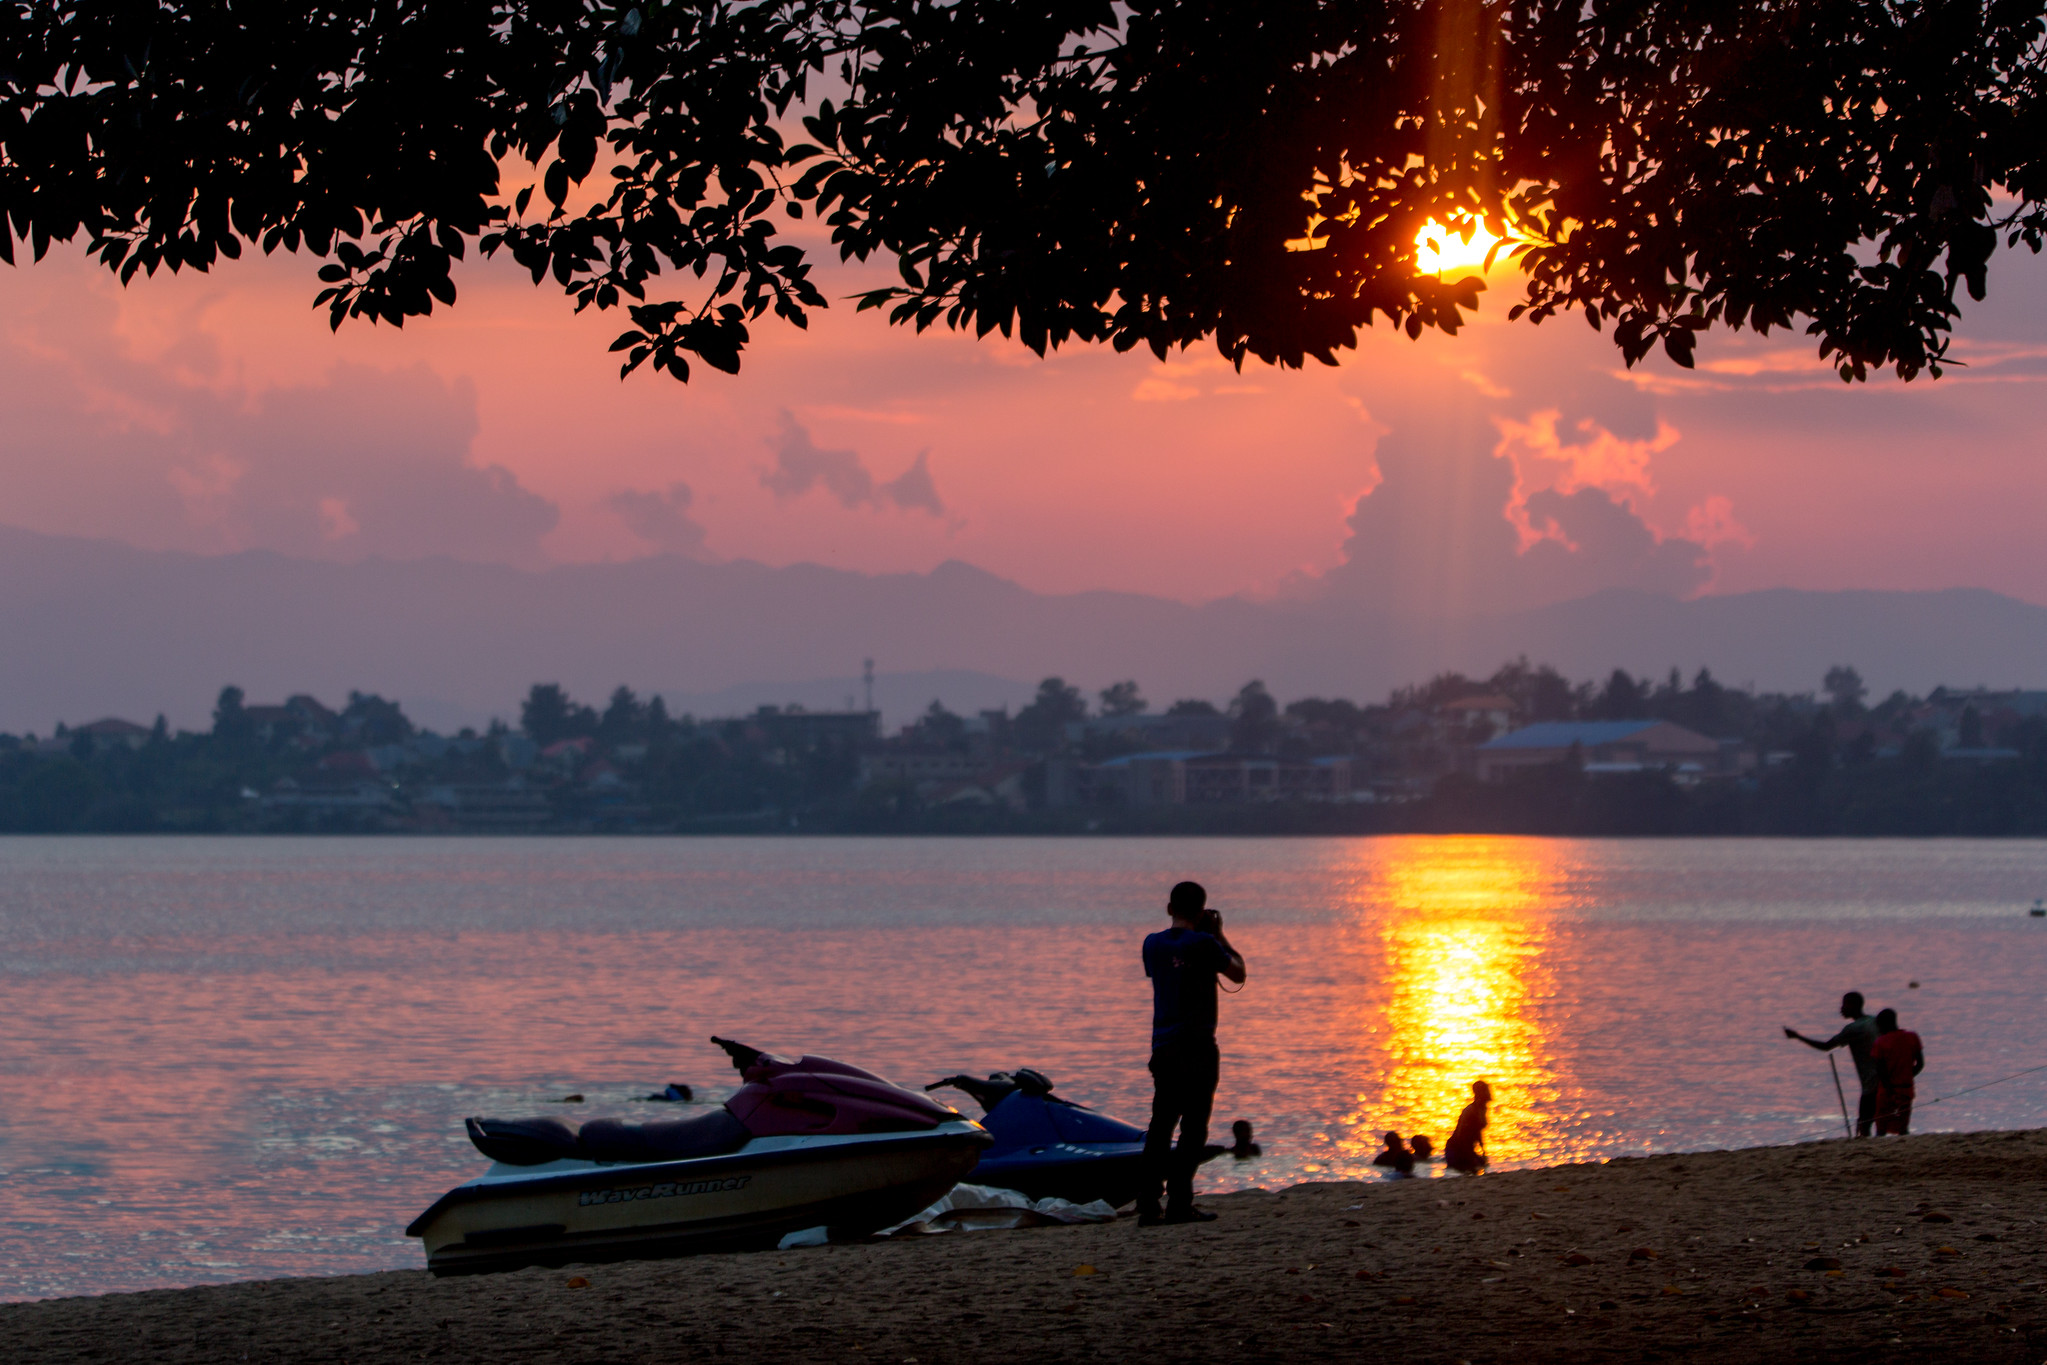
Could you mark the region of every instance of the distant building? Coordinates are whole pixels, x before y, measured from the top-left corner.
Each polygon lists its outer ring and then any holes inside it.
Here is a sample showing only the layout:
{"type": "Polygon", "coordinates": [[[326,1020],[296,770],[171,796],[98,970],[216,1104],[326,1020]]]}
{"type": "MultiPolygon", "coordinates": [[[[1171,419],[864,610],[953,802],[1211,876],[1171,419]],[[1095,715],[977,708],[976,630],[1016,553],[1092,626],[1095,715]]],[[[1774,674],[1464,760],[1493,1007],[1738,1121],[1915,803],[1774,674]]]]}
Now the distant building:
{"type": "Polygon", "coordinates": [[[828,744],[854,748],[877,741],[880,736],[880,713],[876,711],[829,712],[761,706],[748,722],[760,730],[770,746],[793,752],[803,752],[828,744]]]}
{"type": "Polygon", "coordinates": [[[1351,760],[1343,755],[1300,761],[1202,751],[1160,751],[1121,756],[1085,769],[1075,775],[1072,798],[1076,803],[1132,806],[1346,801],[1351,799],[1351,760]]]}
{"type": "Polygon", "coordinates": [[[1226,804],[1272,802],[1324,802],[1350,799],[1350,758],[1339,756],[1298,761],[1215,753],[1187,761],[1187,801],[1191,804],[1226,804]]]}
{"type": "Polygon", "coordinates": [[[420,799],[421,804],[443,811],[455,828],[479,831],[532,829],[547,824],[553,817],[552,808],[543,793],[526,787],[523,779],[515,777],[502,783],[441,784],[429,787],[420,799]]]}
{"type": "Polygon", "coordinates": [[[93,752],[100,753],[116,748],[139,749],[147,743],[152,732],[150,728],[122,719],[109,717],[77,727],[69,732],[70,736],[87,735],[93,752]]]}
{"type": "Polygon", "coordinates": [[[859,784],[864,787],[887,781],[900,781],[915,784],[934,782],[960,782],[972,777],[985,763],[963,749],[895,744],[861,753],[859,784]]]}
{"type": "Polygon", "coordinates": [[[1512,730],[1518,714],[1518,707],[1512,699],[1501,695],[1483,695],[1462,698],[1442,704],[1437,711],[1453,735],[1467,734],[1482,727],[1488,736],[1502,735],[1512,730]]]}
{"type": "Polygon", "coordinates": [[[1068,725],[1068,739],[1077,742],[1088,736],[1112,736],[1141,742],[1148,751],[1180,751],[1213,752],[1228,747],[1231,735],[1231,723],[1228,717],[1220,714],[1185,714],[1175,715],[1144,713],[1132,715],[1095,717],[1068,725]]]}
{"type": "Polygon", "coordinates": [[[1092,803],[1134,806],[1181,805],[1187,801],[1187,764],[1191,760],[1208,756],[1208,750],[1174,751],[1169,750],[1126,755],[1093,766],[1087,774],[1084,799],[1092,803]]]}
{"type": "Polygon", "coordinates": [[[1663,720],[1634,720],[1590,722],[1542,722],[1520,728],[1483,744],[1475,752],[1475,774],[1481,780],[1497,780],[1516,770],[1564,762],[1576,753],[1588,771],[1614,772],[1662,769],[1704,774],[1732,774],[1747,765],[1747,751],[1663,720]]]}

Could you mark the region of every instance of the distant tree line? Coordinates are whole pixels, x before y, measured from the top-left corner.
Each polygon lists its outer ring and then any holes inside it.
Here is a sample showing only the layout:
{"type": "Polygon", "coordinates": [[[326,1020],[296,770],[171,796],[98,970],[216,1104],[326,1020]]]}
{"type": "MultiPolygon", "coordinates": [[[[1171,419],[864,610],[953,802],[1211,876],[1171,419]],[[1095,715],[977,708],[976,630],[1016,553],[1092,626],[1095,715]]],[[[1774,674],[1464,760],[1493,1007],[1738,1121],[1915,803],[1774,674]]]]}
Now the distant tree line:
{"type": "Polygon", "coordinates": [[[1600,681],[1576,681],[1521,658],[1480,679],[1449,672],[1371,703],[1317,696],[1282,703],[1257,679],[1221,702],[1185,697],[1156,710],[1133,679],[1093,693],[1053,676],[1018,710],[960,716],[937,702],[885,740],[791,707],[714,720],[670,713],[663,699],[618,686],[599,707],[550,682],[529,688],[517,720],[443,737],[419,728],[395,699],[354,691],[337,711],[300,696],[285,706],[252,706],[237,686],[221,690],[207,730],[64,728],[48,736],[0,734],[0,830],[14,832],[448,829],[444,792],[518,790],[537,811],[532,828],[670,830],[1115,830],[1287,832],[1478,831],[1571,834],[2007,835],[2047,833],[2047,717],[1966,693],[1894,694],[1873,703],[1854,668],[1833,668],[1813,693],[1769,693],[1722,683],[1707,670],[1648,679],[1617,669],[1600,681]],[[1111,811],[1050,809],[1046,775],[1057,765],[1089,765],[1150,747],[1146,725],[1171,719],[1203,721],[1228,752],[1288,759],[1345,755],[1359,781],[1401,793],[1395,798],[1296,806],[1111,811]],[[1569,761],[1480,783],[1460,757],[1493,736],[1489,723],[1444,719],[1468,698],[1502,699],[1516,722],[1659,719],[1748,747],[1757,761],[1743,777],[1700,782],[1664,772],[1592,773],[1569,761]],[[861,779],[863,755],[908,750],[960,753],[964,762],[1025,774],[1030,809],[943,808],[861,779]]]}

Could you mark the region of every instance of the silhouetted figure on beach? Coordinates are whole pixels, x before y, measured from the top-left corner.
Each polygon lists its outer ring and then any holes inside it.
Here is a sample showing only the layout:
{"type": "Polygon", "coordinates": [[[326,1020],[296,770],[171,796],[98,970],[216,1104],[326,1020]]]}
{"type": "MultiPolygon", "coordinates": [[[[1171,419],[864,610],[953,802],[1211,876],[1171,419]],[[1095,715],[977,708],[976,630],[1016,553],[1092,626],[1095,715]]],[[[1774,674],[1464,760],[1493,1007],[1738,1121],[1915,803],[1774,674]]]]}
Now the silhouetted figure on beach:
{"type": "Polygon", "coordinates": [[[1150,1068],[1155,1084],[1153,1110],[1144,1146],[1147,1170],[1145,1191],[1138,1203],[1139,1225],[1212,1221],[1215,1215],[1193,1205],[1192,1178],[1204,1155],[1208,1125],[1219,1074],[1219,1055],[1216,1039],[1218,973],[1240,984],[1246,979],[1245,962],[1224,937],[1220,914],[1208,908],[1205,889],[1192,881],[1175,884],[1169,896],[1170,927],[1145,938],[1141,955],[1155,995],[1150,1068]],[[1177,1148],[1172,1145],[1175,1126],[1180,1130],[1177,1148]]]}
{"type": "Polygon", "coordinates": [[[1924,1050],[1920,1036],[1899,1026],[1895,1009],[1885,1008],[1875,1016],[1875,1025],[1879,1035],[1872,1049],[1878,1080],[1876,1112],[1876,1132],[1885,1135],[1904,1135],[1908,1133],[1912,1108],[1916,1093],[1916,1078],[1925,1066],[1924,1050]]]}
{"type": "Polygon", "coordinates": [[[1443,1159],[1447,1168],[1469,1175],[1479,1174],[1489,1162],[1483,1148],[1483,1135],[1488,1123],[1488,1109],[1492,1096],[1489,1085],[1481,1080],[1472,1084],[1473,1100],[1463,1109],[1453,1131],[1444,1146],[1443,1159]]]}
{"type": "Polygon", "coordinates": [[[1262,1147],[1253,1140],[1253,1126],[1248,1120],[1239,1119],[1232,1124],[1233,1145],[1229,1149],[1229,1155],[1238,1160],[1245,1160],[1262,1155],[1262,1147]]]}
{"type": "Polygon", "coordinates": [[[1435,1154],[1432,1140],[1425,1134],[1415,1134],[1409,1140],[1409,1147],[1416,1161],[1424,1162],[1434,1159],[1435,1154]]]}
{"type": "Polygon", "coordinates": [[[1408,1174],[1412,1172],[1415,1162],[1414,1154],[1405,1146],[1399,1134],[1392,1132],[1383,1134],[1384,1149],[1373,1158],[1373,1165],[1388,1167],[1401,1174],[1408,1174]]]}
{"type": "Polygon", "coordinates": [[[1877,1104],[1877,1076],[1871,1052],[1877,1038],[1876,1021],[1864,1012],[1864,997],[1860,992],[1849,991],[1841,998],[1840,1013],[1848,1022],[1835,1036],[1823,1041],[1807,1037],[1786,1026],[1783,1030],[1785,1036],[1824,1052],[1846,1046],[1853,1058],[1860,1087],[1856,1132],[1857,1137],[1869,1137],[1876,1116],[1877,1104]]]}

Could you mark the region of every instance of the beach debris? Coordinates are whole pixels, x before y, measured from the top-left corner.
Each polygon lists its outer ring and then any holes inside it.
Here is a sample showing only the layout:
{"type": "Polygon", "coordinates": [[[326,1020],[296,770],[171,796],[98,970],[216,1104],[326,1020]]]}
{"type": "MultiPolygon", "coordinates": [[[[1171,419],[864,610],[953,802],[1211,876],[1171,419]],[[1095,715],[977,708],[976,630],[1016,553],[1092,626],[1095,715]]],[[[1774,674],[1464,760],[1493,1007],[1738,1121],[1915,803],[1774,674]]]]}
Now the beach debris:
{"type": "Polygon", "coordinates": [[[1894,1266],[1878,1267],[1873,1273],[1876,1278],[1903,1278],[1908,1274],[1904,1269],[1894,1266]]]}
{"type": "Polygon", "coordinates": [[[1651,1248],[1644,1246],[1638,1246],[1629,1253],[1629,1261],[1645,1261],[1659,1259],[1659,1254],[1651,1248]]]}
{"type": "Polygon", "coordinates": [[[1091,1263],[1083,1263],[1076,1266],[1071,1273],[1076,1277],[1094,1276],[1100,1273],[1097,1267],[1091,1263]]]}
{"type": "Polygon", "coordinates": [[[1661,1296],[1682,1296],[1685,1292],[1680,1286],[1673,1284],[1667,1284],[1660,1290],[1661,1296]]]}
{"type": "Polygon", "coordinates": [[[1916,980],[1910,980],[1908,983],[1908,989],[1920,989],[1920,982],[1916,980]]]}
{"type": "Polygon", "coordinates": [[[1415,1305],[1418,1301],[1417,1296],[1411,1295],[1404,1295],[1400,1296],[1395,1296],[1392,1301],[1395,1305],[1415,1305]]]}
{"type": "Polygon", "coordinates": [[[1964,1291],[1951,1287],[1941,1287],[1935,1291],[1936,1297],[1953,1300],[1967,1300],[1972,1296],[1964,1291]]]}
{"type": "Polygon", "coordinates": [[[1813,1298],[1812,1291],[1801,1289],[1792,1289],[1785,1292],[1787,1300],[1797,1303],[1809,1302],[1813,1298]]]}
{"type": "Polygon", "coordinates": [[[1803,1267],[1807,1270],[1837,1271],[1842,1269],[1842,1263],[1838,1258],[1821,1256],[1808,1260],[1803,1267]]]}
{"type": "Polygon", "coordinates": [[[585,1096],[581,1093],[572,1093],[553,1102],[567,1104],[580,1104],[585,1102],[585,1096]]]}
{"type": "Polygon", "coordinates": [[[1562,1263],[1574,1267],[1593,1264],[1593,1258],[1581,1252],[1572,1251],[1559,1258],[1562,1263]]]}
{"type": "Polygon", "coordinates": [[[1618,1306],[1617,1302],[1610,1300],[1601,1300],[1596,1306],[1603,1311],[1613,1311],[1617,1310],[1618,1306]]]}
{"type": "Polygon", "coordinates": [[[1470,1217],[1474,1220],[1484,1221],[1485,1216],[1482,1212],[1474,1211],[1470,1217]]]}
{"type": "Polygon", "coordinates": [[[1994,1242],[1999,1240],[1998,1234],[1987,1232],[1975,1234],[1974,1240],[1982,1242],[1994,1242]]]}
{"type": "Polygon", "coordinates": [[[1354,1272],[1354,1278],[1361,1280],[1367,1280],[1378,1278],[1381,1273],[1366,1269],[1360,1269],[1354,1272]]]}
{"type": "Polygon", "coordinates": [[[1961,1254],[1957,1248],[1950,1246],[1940,1246],[1935,1248],[1933,1253],[1937,1256],[1957,1257],[1961,1254]]]}
{"type": "Polygon", "coordinates": [[[1487,1263],[1490,1267],[1502,1270],[1507,1270],[1512,1269],[1512,1266],[1502,1261],[1496,1260],[1489,1260],[1487,1263]]]}
{"type": "Polygon", "coordinates": [[[1100,1199],[1080,1205],[1055,1197],[1034,1200],[1017,1191],[959,1183],[941,1199],[904,1222],[880,1232],[877,1236],[926,1235],[957,1231],[1002,1230],[1062,1224],[1116,1222],[1117,1210],[1100,1199]]]}
{"type": "Polygon", "coordinates": [[[571,1277],[566,1282],[566,1287],[573,1289],[587,1288],[590,1284],[589,1278],[580,1275],[571,1277]]]}
{"type": "Polygon", "coordinates": [[[1929,1209],[1920,1215],[1920,1222],[1934,1224],[1948,1224],[1954,1221],[1952,1216],[1937,1209],[1929,1209]]]}

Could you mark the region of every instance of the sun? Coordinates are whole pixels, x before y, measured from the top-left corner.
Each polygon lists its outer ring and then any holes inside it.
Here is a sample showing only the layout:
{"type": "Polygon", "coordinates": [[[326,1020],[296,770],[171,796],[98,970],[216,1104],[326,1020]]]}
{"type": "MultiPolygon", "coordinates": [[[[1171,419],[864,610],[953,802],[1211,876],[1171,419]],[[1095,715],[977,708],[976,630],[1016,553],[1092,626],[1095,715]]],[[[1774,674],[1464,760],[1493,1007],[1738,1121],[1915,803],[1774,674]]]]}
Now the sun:
{"type": "Polygon", "coordinates": [[[1422,274],[1445,275],[1471,270],[1485,271],[1489,252],[1506,242],[1506,238],[1489,231],[1483,218],[1469,218],[1447,228],[1432,218],[1417,234],[1415,239],[1417,272],[1422,274]]]}

